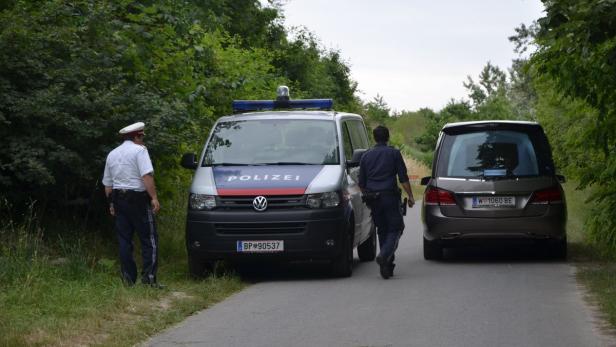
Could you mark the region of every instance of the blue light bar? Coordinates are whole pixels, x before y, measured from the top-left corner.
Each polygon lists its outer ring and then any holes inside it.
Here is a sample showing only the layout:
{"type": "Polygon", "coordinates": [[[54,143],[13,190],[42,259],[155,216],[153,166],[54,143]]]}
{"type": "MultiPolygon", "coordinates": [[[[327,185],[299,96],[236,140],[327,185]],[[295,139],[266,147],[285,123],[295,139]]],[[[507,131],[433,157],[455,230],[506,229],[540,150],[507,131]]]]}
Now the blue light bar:
{"type": "Polygon", "coordinates": [[[234,112],[241,112],[256,111],[280,109],[314,109],[329,110],[333,108],[333,99],[297,99],[295,100],[233,100],[232,107],[234,112]]]}
{"type": "Polygon", "coordinates": [[[261,110],[272,110],[274,107],[274,101],[270,100],[234,100],[232,103],[232,107],[234,112],[260,111],[261,110]]]}

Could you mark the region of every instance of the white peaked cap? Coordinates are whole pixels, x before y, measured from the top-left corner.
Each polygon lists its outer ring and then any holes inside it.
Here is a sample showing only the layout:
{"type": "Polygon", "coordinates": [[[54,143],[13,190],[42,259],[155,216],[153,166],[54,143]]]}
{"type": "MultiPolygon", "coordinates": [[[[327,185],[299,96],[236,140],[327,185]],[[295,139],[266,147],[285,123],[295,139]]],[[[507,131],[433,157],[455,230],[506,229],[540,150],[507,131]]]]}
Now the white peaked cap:
{"type": "Polygon", "coordinates": [[[119,134],[123,134],[122,135],[140,131],[143,131],[145,126],[146,125],[142,122],[139,122],[132,124],[123,128],[119,131],[119,134]]]}

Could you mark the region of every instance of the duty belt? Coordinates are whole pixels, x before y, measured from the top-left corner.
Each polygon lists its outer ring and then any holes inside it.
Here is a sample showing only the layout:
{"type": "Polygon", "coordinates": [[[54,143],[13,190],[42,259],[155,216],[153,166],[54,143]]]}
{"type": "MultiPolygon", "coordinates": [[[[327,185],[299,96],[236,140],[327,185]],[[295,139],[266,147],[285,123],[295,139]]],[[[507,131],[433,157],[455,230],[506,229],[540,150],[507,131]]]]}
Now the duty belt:
{"type": "Polygon", "coordinates": [[[149,194],[145,191],[139,191],[127,189],[113,189],[113,191],[112,195],[114,199],[128,199],[128,200],[132,199],[149,198],[149,194]]]}

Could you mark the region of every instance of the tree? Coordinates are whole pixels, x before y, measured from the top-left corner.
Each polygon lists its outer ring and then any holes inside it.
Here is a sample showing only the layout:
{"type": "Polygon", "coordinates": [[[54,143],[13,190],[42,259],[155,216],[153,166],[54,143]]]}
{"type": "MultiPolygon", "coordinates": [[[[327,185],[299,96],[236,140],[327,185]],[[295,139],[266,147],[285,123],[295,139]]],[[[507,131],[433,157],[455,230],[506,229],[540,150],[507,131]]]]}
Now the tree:
{"type": "Polygon", "coordinates": [[[455,122],[470,120],[473,116],[473,111],[469,102],[463,100],[457,101],[452,99],[440,112],[427,119],[426,129],[423,135],[416,140],[420,147],[424,151],[433,151],[436,145],[440,131],[445,124],[455,122]]]}
{"type": "Polygon", "coordinates": [[[377,94],[373,99],[373,100],[365,104],[365,115],[370,126],[373,127],[385,124],[387,120],[390,116],[390,109],[382,96],[377,94]]]}
{"type": "Polygon", "coordinates": [[[505,94],[506,90],[506,75],[499,67],[495,66],[488,62],[479,75],[479,79],[477,83],[469,76],[467,76],[467,82],[462,83],[468,91],[470,100],[471,99],[473,108],[477,109],[486,102],[491,99],[505,94]]]}
{"type": "Polygon", "coordinates": [[[538,20],[537,31],[523,34],[534,35],[534,40],[537,50],[531,57],[530,63],[539,85],[538,89],[542,93],[550,95],[550,91],[544,88],[554,88],[552,100],[563,100],[566,105],[565,112],[554,114],[539,114],[539,119],[543,118],[549,121],[556,117],[560,120],[559,130],[563,133],[561,138],[569,143],[563,151],[574,150],[573,145],[583,148],[586,154],[586,160],[580,160],[570,156],[565,156],[568,165],[579,166],[574,172],[579,172],[582,187],[594,185],[602,188],[593,194],[595,208],[588,225],[592,235],[600,243],[608,245],[616,251],[616,174],[616,26],[614,20],[616,16],[616,8],[613,1],[591,0],[578,1],[568,0],[545,0],[546,16],[538,20]],[[570,113],[572,109],[582,110],[583,117],[570,113]],[[565,129],[566,124],[572,125],[574,129],[565,129]]]}
{"type": "Polygon", "coordinates": [[[178,194],[178,185],[188,185],[189,173],[179,168],[177,161],[182,152],[200,150],[207,133],[217,117],[230,113],[232,99],[273,99],[276,85],[291,84],[294,97],[333,97],[342,108],[358,109],[359,102],[355,95],[356,84],[350,77],[350,69],[337,52],[320,49],[315,36],[307,35],[290,40],[281,22],[280,6],[276,1],[264,8],[258,0],[217,0],[177,2],[172,0],[99,2],[90,0],[62,1],[15,0],[2,3],[0,14],[0,146],[0,193],[16,206],[35,199],[44,211],[46,205],[69,214],[78,214],[96,201],[103,203],[100,180],[106,155],[119,141],[117,130],[135,121],[145,121],[148,128],[148,148],[153,159],[160,193],[165,198],[178,194]]]}

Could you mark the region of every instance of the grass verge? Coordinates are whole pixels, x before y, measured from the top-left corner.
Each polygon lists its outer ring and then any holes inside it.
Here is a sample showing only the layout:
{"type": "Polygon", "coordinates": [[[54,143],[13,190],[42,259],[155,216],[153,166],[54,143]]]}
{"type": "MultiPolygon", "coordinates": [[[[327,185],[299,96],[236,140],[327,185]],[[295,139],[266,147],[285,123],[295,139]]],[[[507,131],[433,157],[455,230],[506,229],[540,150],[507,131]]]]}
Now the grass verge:
{"type": "Polygon", "coordinates": [[[599,245],[593,244],[586,239],[584,229],[584,221],[588,214],[587,201],[591,193],[587,190],[576,190],[576,182],[570,182],[563,185],[566,193],[569,214],[568,223],[568,232],[570,255],[570,260],[574,262],[577,269],[576,276],[578,280],[588,290],[590,302],[598,307],[601,313],[609,324],[611,330],[616,331],[616,272],[615,255],[608,252],[599,245]]]}
{"type": "MultiPolygon", "coordinates": [[[[99,233],[87,232],[64,232],[59,236],[46,235],[29,217],[22,225],[14,225],[10,221],[0,227],[0,346],[131,346],[198,311],[222,300],[246,286],[238,277],[231,274],[194,281],[188,278],[183,245],[183,234],[177,226],[183,224],[183,212],[167,214],[159,217],[159,232],[161,248],[159,278],[166,287],[162,290],[140,285],[126,287],[120,282],[115,244],[110,231],[106,238],[99,233]]],[[[186,211],[184,210],[170,207],[170,211],[186,211]]],[[[141,258],[137,249],[136,259],[141,258]]]]}

